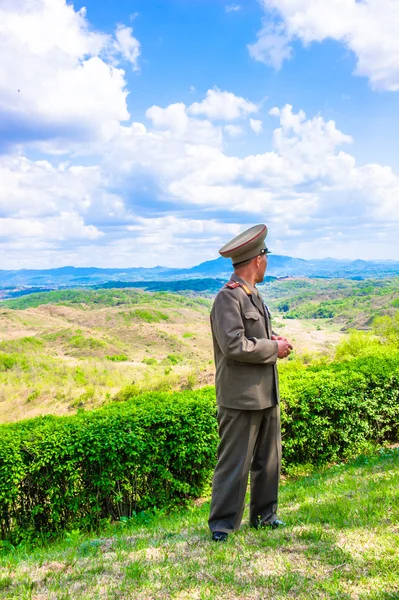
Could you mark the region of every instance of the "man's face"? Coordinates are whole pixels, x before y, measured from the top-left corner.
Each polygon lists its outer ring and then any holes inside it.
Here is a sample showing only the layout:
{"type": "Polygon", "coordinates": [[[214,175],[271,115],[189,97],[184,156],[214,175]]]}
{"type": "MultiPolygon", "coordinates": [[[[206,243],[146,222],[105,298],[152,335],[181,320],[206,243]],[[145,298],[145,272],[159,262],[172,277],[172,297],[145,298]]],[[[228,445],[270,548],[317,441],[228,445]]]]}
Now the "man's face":
{"type": "Polygon", "coordinates": [[[259,262],[258,267],[256,274],[256,279],[258,284],[259,283],[263,282],[267,266],[267,254],[262,255],[258,257],[259,262]]]}

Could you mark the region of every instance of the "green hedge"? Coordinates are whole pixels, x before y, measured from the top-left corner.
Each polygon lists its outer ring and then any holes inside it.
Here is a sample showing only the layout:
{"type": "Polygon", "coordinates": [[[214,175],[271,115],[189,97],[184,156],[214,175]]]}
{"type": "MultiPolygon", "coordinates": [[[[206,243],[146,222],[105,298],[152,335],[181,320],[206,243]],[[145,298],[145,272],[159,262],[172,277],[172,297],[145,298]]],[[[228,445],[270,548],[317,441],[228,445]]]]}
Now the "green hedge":
{"type": "Polygon", "coordinates": [[[351,457],[368,450],[373,446],[386,442],[399,440],[399,357],[397,352],[391,359],[383,355],[306,367],[287,369],[281,379],[283,458],[283,466],[310,464],[320,465],[351,457]]]}
{"type": "Polygon", "coordinates": [[[116,403],[100,410],[82,413],[72,417],[59,417],[49,416],[0,427],[0,514],[2,537],[14,540],[32,538],[39,532],[43,535],[51,535],[72,527],[89,529],[97,526],[103,518],[118,519],[152,507],[168,506],[188,498],[200,496],[211,475],[217,441],[214,400],[212,389],[195,393],[146,394],[134,402],[116,403]]]}
{"type": "MultiPolygon", "coordinates": [[[[72,417],[47,416],[0,427],[0,516],[2,537],[13,541],[38,536],[50,536],[73,527],[89,529],[98,526],[104,518],[118,519],[155,506],[159,508],[201,495],[210,480],[216,458],[217,438],[216,411],[213,387],[178,393],[148,393],[125,402],[113,403],[99,410],[80,413],[72,417]]],[[[397,356],[391,359],[372,357],[306,367],[296,363],[288,364],[281,370],[282,422],[284,468],[307,464],[323,464],[351,457],[373,445],[399,438],[399,360],[397,356]]]]}

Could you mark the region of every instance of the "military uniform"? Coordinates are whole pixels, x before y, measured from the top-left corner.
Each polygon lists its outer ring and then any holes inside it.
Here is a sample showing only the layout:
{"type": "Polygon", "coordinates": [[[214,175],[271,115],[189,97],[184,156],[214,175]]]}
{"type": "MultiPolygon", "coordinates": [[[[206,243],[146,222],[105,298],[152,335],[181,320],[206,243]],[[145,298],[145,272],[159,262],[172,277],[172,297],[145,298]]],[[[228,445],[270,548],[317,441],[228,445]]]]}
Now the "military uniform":
{"type": "MultiPolygon", "coordinates": [[[[220,442],[218,450],[218,460],[214,475],[209,523],[210,531],[228,533],[238,529],[242,519],[249,472],[251,476],[250,522],[255,526],[272,523],[276,520],[277,503],[281,458],[281,444],[278,378],[276,366],[278,351],[278,343],[271,339],[272,331],[269,312],[256,288],[234,274],[231,279],[217,294],[211,312],[211,323],[216,371],[216,388],[220,442]]],[[[239,258],[245,260],[259,254],[259,247],[264,248],[265,231],[255,227],[230,242],[233,248],[232,263],[239,258]],[[249,249],[247,241],[241,248],[238,243],[246,233],[252,245],[249,249]],[[256,237],[251,241],[252,230],[258,232],[256,237]],[[233,249],[238,245],[238,251],[233,249]]]]}

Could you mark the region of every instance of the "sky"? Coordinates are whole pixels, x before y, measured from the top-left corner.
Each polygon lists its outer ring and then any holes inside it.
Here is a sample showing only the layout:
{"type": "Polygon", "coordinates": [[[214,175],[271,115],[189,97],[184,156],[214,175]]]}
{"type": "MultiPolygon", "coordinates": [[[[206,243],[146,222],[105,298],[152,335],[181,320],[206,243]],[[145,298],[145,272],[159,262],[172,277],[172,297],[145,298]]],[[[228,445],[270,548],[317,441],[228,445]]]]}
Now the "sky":
{"type": "Polygon", "coordinates": [[[107,267],[188,267],[219,257],[218,248],[250,226],[264,222],[268,228],[267,246],[275,253],[309,259],[331,257],[342,259],[399,260],[399,18],[399,0],[147,0],[78,0],[73,4],[58,0],[0,0],[0,269],[53,268],[67,265],[107,267]]]}

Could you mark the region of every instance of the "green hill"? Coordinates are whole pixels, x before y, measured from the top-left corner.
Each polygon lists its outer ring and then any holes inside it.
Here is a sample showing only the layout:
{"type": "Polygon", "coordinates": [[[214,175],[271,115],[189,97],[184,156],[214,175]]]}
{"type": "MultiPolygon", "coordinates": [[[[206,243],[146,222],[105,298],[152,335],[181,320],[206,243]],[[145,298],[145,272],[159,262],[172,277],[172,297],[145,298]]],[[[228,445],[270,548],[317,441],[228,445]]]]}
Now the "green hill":
{"type": "Polygon", "coordinates": [[[0,305],[0,385],[1,421],[16,420],[49,413],[68,414],[82,407],[92,408],[107,402],[127,385],[135,385],[136,391],[189,388],[209,383],[212,377],[212,356],[209,326],[209,300],[165,293],[150,293],[129,289],[115,290],[72,290],[29,295],[0,305]]]}
{"type": "Polygon", "coordinates": [[[339,325],[342,329],[357,328],[366,329],[371,327],[374,317],[384,315],[393,315],[399,307],[399,277],[390,279],[359,281],[345,280],[287,279],[269,283],[262,286],[262,292],[269,302],[273,310],[285,319],[313,319],[324,320],[339,325]]]}

